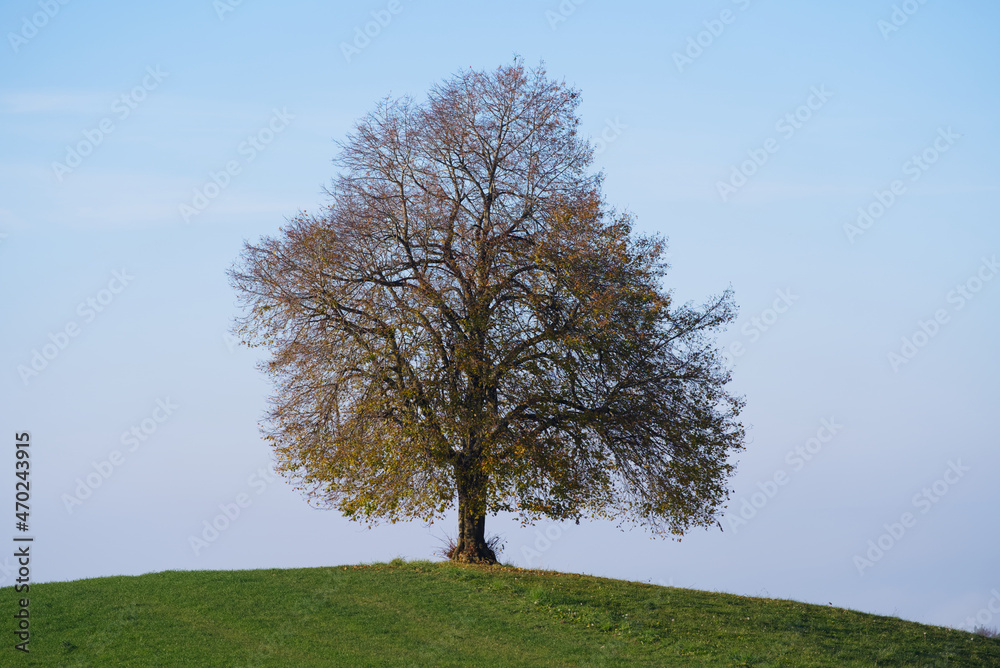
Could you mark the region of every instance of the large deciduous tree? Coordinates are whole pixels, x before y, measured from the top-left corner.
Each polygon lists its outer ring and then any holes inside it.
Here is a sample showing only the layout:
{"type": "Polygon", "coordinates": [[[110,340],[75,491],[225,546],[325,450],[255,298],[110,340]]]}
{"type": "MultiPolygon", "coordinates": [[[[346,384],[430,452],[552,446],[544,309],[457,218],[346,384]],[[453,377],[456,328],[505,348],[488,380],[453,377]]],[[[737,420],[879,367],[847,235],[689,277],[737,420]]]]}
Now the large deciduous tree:
{"type": "Polygon", "coordinates": [[[458,503],[459,531],[452,560],[495,563],[485,535],[485,517],[500,511],[516,512],[524,521],[602,517],[633,520],[660,534],[681,535],[694,526],[711,526],[729,493],[730,455],[743,447],[742,401],[724,390],[729,376],[710,334],[735,317],[729,290],[700,307],[674,304],[660,283],[667,269],[663,239],[636,235],[631,217],[607,206],[601,192],[601,175],[590,172],[594,149],[578,134],[578,92],[517,61],[494,71],[465,70],[434,88],[423,103],[407,98],[383,101],[342,141],[328,207],[315,214],[299,213],[275,236],[247,245],[229,275],[245,307],[234,328],[248,345],[265,345],[272,354],[264,366],[277,385],[263,429],[277,451],[278,469],[298,483],[311,499],[356,519],[434,519],[458,503]]]}

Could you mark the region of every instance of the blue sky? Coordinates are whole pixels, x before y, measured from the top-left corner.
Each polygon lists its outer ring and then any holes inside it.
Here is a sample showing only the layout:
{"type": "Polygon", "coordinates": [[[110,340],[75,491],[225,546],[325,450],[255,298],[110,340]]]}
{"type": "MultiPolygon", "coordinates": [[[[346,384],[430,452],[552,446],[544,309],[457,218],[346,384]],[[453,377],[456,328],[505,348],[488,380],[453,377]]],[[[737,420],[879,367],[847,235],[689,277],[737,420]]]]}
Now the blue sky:
{"type": "MultiPolygon", "coordinates": [[[[10,0],[0,9],[0,281],[4,322],[0,352],[0,435],[31,430],[35,578],[57,580],[162,570],[314,566],[430,556],[456,520],[365,527],[310,505],[270,470],[271,456],[257,428],[270,388],[255,367],[259,353],[237,347],[227,334],[236,303],[224,273],[247,240],[275,232],[286,216],[322,205],[337,141],[385,95],[417,97],[462,67],[493,68],[519,55],[582,90],[583,130],[601,143],[596,167],[605,170],[608,202],[636,213],[639,230],[669,237],[672,268],[666,282],[678,301],[699,300],[733,285],[741,317],[720,339],[734,365],[733,389],[747,397],[748,448],[741,454],[723,530],[697,531],[675,543],[602,523],[520,525],[508,516],[488,519],[487,528],[508,541],[502,558],[515,564],[842,606],[965,629],[971,620],[998,627],[1000,547],[996,527],[1000,449],[992,418],[1000,397],[996,332],[1000,324],[997,129],[1000,6],[984,1],[794,3],[757,1],[669,2],[350,3],[183,0],[171,4],[10,0]]],[[[0,584],[11,584],[10,565],[0,561],[0,584]]],[[[5,492],[13,497],[13,458],[5,492]]]]}

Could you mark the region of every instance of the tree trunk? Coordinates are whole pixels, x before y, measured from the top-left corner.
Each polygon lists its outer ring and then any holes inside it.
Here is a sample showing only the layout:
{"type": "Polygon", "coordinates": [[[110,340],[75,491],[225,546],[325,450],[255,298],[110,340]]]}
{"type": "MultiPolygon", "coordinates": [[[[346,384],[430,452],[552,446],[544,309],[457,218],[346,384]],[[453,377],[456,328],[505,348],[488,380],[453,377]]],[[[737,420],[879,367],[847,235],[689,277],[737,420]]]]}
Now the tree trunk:
{"type": "Polygon", "coordinates": [[[494,551],[488,546],[485,538],[486,492],[486,477],[480,472],[473,472],[471,466],[463,463],[456,466],[456,473],[459,502],[459,532],[455,548],[448,555],[452,561],[471,563],[494,564],[498,563],[494,551]]]}

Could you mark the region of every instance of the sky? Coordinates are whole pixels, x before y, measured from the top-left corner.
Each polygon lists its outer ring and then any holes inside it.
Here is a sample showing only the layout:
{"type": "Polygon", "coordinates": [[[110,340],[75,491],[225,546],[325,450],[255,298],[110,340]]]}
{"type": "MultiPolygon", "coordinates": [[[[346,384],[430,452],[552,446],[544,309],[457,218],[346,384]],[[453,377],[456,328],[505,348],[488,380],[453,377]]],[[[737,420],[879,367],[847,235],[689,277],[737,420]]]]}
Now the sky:
{"type": "MultiPolygon", "coordinates": [[[[0,541],[32,535],[32,580],[40,582],[170,570],[300,567],[432,558],[458,519],[366,526],[310,504],[272,469],[273,457],[258,430],[271,388],[256,366],[265,353],[240,347],[228,332],[238,306],[225,274],[247,241],[274,234],[289,216],[324,205],[338,140],[384,96],[422,96],[461,68],[493,69],[519,56],[582,91],[582,129],[593,139],[608,203],[636,214],[638,232],[669,238],[671,269],[664,283],[678,302],[700,302],[732,286],[740,317],[718,340],[733,368],[732,391],[745,396],[747,438],[721,525],[674,541],[604,522],[521,524],[512,516],[489,517],[486,530],[507,542],[500,560],[516,565],[844,607],[956,628],[1000,627],[1000,485],[997,429],[1000,305],[998,72],[1000,7],[995,2],[916,0],[641,2],[588,0],[485,2],[185,0],[170,3],[52,0],[7,0],[0,9],[0,434],[7,443],[0,464],[4,508],[15,499],[15,434],[30,432],[30,527],[22,533],[8,516],[0,541]]],[[[14,584],[13,558],[0,559],[0,586],[14,584]]]]}

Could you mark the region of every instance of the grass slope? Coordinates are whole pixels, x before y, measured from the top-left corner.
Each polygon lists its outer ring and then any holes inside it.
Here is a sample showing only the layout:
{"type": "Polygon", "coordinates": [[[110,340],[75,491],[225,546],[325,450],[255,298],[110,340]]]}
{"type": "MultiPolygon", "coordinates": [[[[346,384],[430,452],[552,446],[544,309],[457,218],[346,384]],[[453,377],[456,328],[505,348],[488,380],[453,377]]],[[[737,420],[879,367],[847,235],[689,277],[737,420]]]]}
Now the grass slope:
{"type": "Polygon", "coordinates": [[[111,577],[30,586],[31,640],[29,656],[15,651],[11,640],[16,596],[10,587],[2,589],[5,646],[0,651],[0,665],[53,666],[715,666],[1000,666],[1000,640],[879,616],[788,601],[742,597],[562,573],[396,560],[389,564],[284,570],[164,572],[133,577],[111,577]]]}

